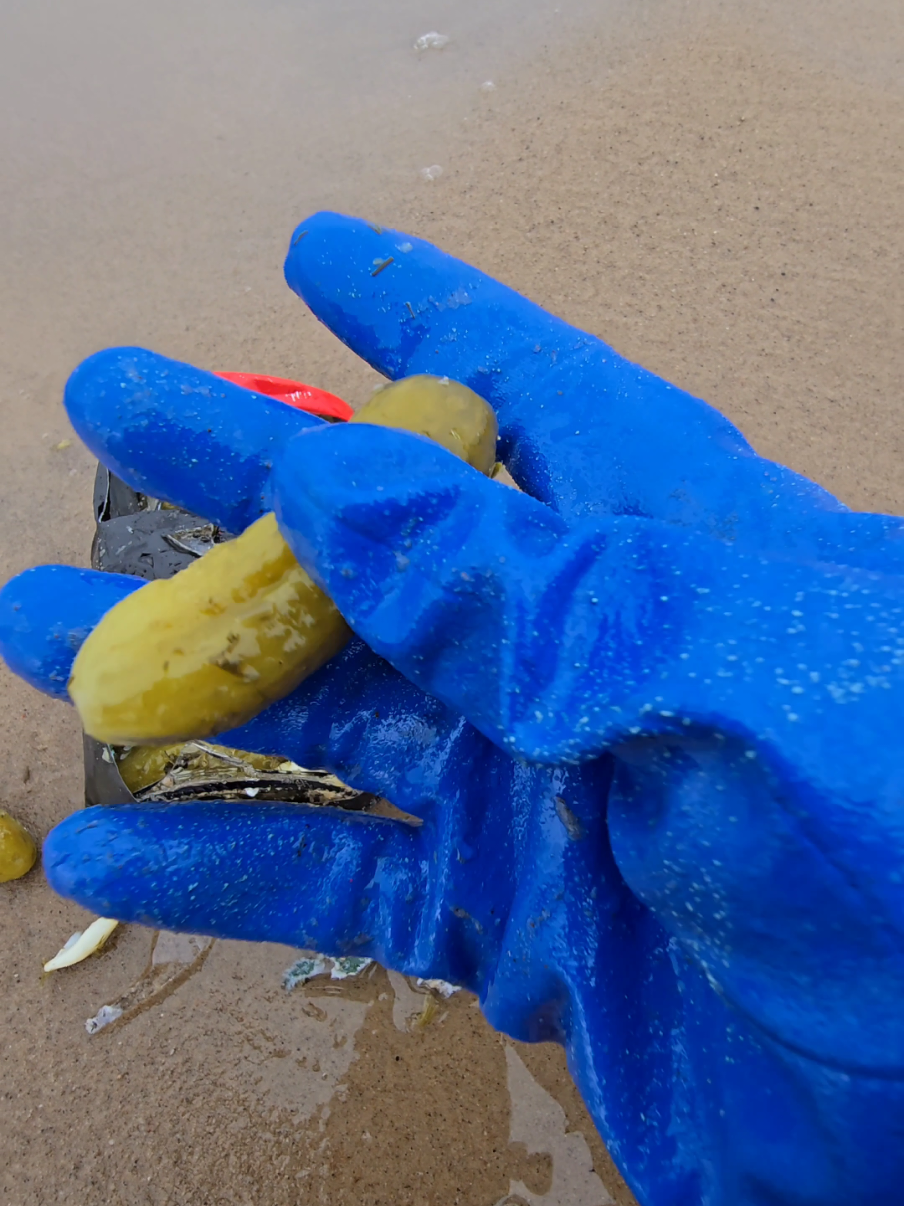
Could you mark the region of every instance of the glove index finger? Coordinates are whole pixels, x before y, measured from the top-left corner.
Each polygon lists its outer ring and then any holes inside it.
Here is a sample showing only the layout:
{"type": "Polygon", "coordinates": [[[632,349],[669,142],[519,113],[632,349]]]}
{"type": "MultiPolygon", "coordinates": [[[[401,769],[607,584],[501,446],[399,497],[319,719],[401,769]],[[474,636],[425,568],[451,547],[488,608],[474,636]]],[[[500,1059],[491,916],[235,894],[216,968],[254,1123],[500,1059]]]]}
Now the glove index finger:
{"type": "Polygon", "coordinates": [[[136,490],[177,505],[237,533],[269,510],[269,474],[277,451],[292,436],[305,429],[325,425],[323,420],[210,373],[141,348],[126,347],[106,349],[86,359],[68,378],[64,400],[69,417],[80,438],[103,463],[136,490]]]}
{"type": "Polygon", "coordinates": [[[285,264],[286,281],[326,326],[375,369],[394,379],[419,373],[445,375],[466,384],[493,405],[499,421],[502,458],[521,487],[565,516],[624,514],[653,518],[718,533],[736,528],[740,513],[751,530],[760,533],[794,524],[807,509],[842,509],[824,490],[788,470],[757,457],[738,429],[714,408],[617,354],[603,341],[572,326],[477,269],[410,235],[327,211],[308,218],[294,233],[285,264]]]}

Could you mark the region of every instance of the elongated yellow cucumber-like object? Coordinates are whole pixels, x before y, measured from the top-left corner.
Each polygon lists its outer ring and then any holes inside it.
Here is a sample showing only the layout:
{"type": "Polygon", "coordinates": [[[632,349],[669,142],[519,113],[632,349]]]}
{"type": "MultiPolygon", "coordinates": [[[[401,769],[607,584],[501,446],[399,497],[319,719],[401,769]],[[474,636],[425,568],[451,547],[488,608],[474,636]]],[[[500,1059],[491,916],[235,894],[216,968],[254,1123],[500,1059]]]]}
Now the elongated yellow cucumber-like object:
{"type": "MultiPolygon", "coordinates": [[[[113,745],[162,745],[209,737],[246,722],[279,698],[284,697],[337,652],[350,639],[350,631],[335,606],[302,569],[279,532],[275,517],[268,513],[234,540],[217,546],[172,578],[150,582],[112,607],[83,644],[75,660],[68,688],[88,735],[113,745]]],[[[486,474],[494,468],[497,431],[495,415],[486,402],[462,384],[420,375],[382,388],[350,421],[407,429],[428,436],[486,474]]]]}
{"type": "Polygon", "coordinates": [[[430,438],[488,476],[495,466],[498,429],[495,413],[485,401],[463,384],[444,378],[419,375],[403,379],[381,388],[349,421],[407,430],[430,438]]]}
{"type": "Polygon", "coordinates": [[[241,724],[290,691],[345,644],[351,633],[336,608],[301,568],[282,537],[272,513],[261,518],[234,541],[218,545],[172,578],[153,581],[124,599],[106,614],[82,647],[74,663],[68,690],[89,735],[111,744],[165,744],[206,736],[241,724]]]}
{"type": "Polygon", "coordinates": [[[31,835],[19,821],[4,811],[0,811],[0,884],[23,877],[31,869],[37,858],[37,846],[31,835]]]}

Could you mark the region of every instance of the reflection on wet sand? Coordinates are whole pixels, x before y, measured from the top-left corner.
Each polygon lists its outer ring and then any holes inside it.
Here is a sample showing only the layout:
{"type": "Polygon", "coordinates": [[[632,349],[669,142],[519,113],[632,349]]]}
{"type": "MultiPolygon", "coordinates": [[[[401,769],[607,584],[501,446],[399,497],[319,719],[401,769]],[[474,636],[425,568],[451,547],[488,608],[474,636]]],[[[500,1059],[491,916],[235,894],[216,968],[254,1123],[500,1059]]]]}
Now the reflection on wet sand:
{"type": "MultiPolygon", "coordinates": [[[[409,1200],[390,1172],[427,1119],[433,1142],[432,1158],[410,1171],[411,1192],[433,1194],[451,1178],[464,1200],[550,1206],[606,1206],[614,1201],[596,1172],[587,1138],[593,1127],[585,1117],[586,1134],[570,1129],[561,1105],[532,1075],[512,1044],[491,1036],[492,1060],[487,1068],[485,1048],[479,1057],[485,1074],[497,1063],[505,1077],[483,1076],[479,1086],[448,1067],[448,1044],[474,1052],[486,1044],[472,1041],[480,1027],[474,999],[467,993],[444,995],[371,963],[336,984],[323,960],[297,959],[287,948],[210,940],[189,935],[144,931],[150,950],[146,969],[111,1006],[122,1011],[95,1041],[105,1044],[141,1025],[152,1042],[156,1028],[152,1011],[168,1001],[170,1035],[212,1006],[231,1056],[227,1074],[217,1073],[218,1093],[228,1089],[258,1121],[247,1136],[253,1142],[261,1125],[291,1158],[295,1180],[338,1202],[367,1201],[352,1195],[393,1189],[393,1202],[409,1200]],[[275,969],[288,955],[313,978],[289,991],[275,969]],[[463,1145],[478,1138],[479,1167],[461,1172],[463,1145]],[[381,1117],[388,1111],[393,1120],[394,1151],[388,1151],[381,1117]],[[236,993],[233,986],[247,981],[250,990],[236,993]],[[389,1019],[394,1038],[387,1044],[389,1019]]],[[[183,1070],[195,1085],[208,1083],[212,1069],[202,1047],[182,1051],[183,1070]]]]}

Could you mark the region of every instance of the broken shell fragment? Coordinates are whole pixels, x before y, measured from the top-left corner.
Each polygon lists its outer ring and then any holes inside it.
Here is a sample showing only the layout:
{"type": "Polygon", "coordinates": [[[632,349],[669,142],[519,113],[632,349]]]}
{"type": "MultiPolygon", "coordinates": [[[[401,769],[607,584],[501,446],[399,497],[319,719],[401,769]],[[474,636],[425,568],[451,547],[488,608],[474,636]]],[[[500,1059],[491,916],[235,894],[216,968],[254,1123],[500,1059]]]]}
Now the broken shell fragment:
{"type": "Polygon", "coordinates": [[[0,811],[0,884],[23,877],[34,865],[37,858],[37,847],[35,841],[22,824],[8,813],[0,811]]]}
{"type": "Polygon", "coordinates": [[[114,919],[98,918],[88,926],[85,931],[73,934],[56,956],[45,963],[43,967],[44,972],[51,972],[79,963],[102,948],[119,923],[114,919]]]}
{"type": "Polygon", "coordinates": [[[96,1015],[86,1020],[85,1025],[86,1030],[89,1035],[93,1035],[101,1029],[122,1017],[123,1013],[123,1009],[117,1005],[102,1005],[96,1015]]]}

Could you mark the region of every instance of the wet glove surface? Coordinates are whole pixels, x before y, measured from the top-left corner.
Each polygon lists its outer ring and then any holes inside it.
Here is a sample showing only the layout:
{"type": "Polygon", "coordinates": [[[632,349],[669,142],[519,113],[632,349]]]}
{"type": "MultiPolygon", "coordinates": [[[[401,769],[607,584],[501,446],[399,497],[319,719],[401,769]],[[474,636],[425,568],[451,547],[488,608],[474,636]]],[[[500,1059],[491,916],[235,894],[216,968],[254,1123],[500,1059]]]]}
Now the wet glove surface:
{"type": "MultiPolygon", "coordinates": [[[[270,508],[303,566],[330,594],[359,637],[299,689],[223,740],[332,770],[355,787],[385,795],[421,824],[280,805],[192,805],[88,810],[62,822],[45,844],[45,868],[56,889],[104,915],[180,929],[372,956],[400,971],[467,984],[493,1025],[519,1039],[558,1039],[604,1139],[643,1206],[898,1203],[904,1118],[904,940],[904,755],[904,530],[898,518],[853,514],[816,485],[757,456],[725,418],[471,268],[414,239],[354,220],[321,213],[296,231],[286,264],[287,281],[348,345],[386,375],[443,374],[472,386],[497,409],[503,457],[525,494],[487,480],[440,449],[396,431],[326,426],[139,348],[95,355],[71,377],[65,402],[79,435],[131,485],[237,530],[270,508]]],[[[59,695],[67,656],[130,582],[58,566],[21,574],[0,594],[0,639],[6,661],[38,687],[59,695]]]]}

